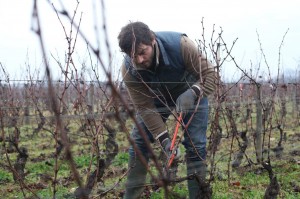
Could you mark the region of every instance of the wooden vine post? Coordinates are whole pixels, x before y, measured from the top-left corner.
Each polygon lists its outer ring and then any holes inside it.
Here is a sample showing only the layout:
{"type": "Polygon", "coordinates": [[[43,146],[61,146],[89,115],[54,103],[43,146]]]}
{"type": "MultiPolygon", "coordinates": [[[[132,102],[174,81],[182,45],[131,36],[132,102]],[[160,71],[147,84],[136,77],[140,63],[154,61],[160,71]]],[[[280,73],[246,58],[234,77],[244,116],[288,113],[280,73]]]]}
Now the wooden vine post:
{"type": "Polygon", "coordinates": [[[262,162],[262,131],[263,127],[262,122],[262,109],[261,92],[261,84],[259,83],[257,83],[257,88],[256,105],[256,127],[255,142],[256,154],[257,158],[257,162],[260,163],[262,162]]]}

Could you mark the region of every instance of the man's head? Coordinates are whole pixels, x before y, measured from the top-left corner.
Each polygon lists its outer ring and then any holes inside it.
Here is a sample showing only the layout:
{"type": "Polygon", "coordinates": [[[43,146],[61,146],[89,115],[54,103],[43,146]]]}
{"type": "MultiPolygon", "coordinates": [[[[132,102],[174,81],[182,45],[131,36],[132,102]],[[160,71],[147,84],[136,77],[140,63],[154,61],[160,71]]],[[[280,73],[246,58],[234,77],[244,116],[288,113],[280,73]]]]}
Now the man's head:
{"type": "Polygon", "coordinates": [[[128,56],[132,57],[135,64],[139,65],[146,68],[150,67],[152,65],[154,54],[154,46],[156,42],[155,39],[155,34],[151,31],[147,25],[141,22],[133,22],[128,24],[121,29],[121,31],[118,36],[119,44],[119,46],[122,52],[126,53],[128,56]]]}

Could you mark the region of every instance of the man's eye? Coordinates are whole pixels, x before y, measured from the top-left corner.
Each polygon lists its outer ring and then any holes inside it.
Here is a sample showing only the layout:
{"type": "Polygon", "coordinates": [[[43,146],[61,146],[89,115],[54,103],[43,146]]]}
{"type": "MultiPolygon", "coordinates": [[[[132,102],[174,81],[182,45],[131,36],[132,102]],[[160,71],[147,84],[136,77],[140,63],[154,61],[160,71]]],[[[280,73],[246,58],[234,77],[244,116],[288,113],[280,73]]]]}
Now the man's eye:
{"type": "Polygon", "coordinates": [[[136,54],[135,54],[134,58],[138,58],[136,57],[143,55],[143,53],[138,53],[136,54]]]}

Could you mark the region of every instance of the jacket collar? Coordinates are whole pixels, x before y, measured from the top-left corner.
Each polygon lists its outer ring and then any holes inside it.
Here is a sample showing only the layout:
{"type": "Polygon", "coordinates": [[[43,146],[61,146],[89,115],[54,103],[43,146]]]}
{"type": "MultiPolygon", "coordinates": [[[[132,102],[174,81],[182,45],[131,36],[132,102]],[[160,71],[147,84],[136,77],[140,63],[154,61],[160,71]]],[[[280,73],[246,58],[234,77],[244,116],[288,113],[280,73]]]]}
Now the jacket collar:
{"type": "MultiPolygon", "coordinates": [[[[156,38],[157,44],[159,44],[155,46],[157,46],[157,50],[159,45],[160,53],[157,53],[158,56],[159,54],[162,56],[163,61],[165,65],[170,65],[170,63],[165,49],[160,39],[158,38],[156,38]]],[[[156,58],[158,59],[160,57],[156,58]]],[[[159,52],[158,50],[157,52],[159,52]]]]}

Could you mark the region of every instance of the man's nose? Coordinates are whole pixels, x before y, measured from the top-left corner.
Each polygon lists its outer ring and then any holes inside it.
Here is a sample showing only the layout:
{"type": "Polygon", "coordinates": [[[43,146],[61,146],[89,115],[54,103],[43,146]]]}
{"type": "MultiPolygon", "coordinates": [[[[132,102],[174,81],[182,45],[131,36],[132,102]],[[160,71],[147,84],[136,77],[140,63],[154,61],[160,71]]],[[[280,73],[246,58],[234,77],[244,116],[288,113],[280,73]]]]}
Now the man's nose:
{"type": "Polygon", "coordinates": [[[137,56],[136,59],[137,64],[141,64],[144,60],[143,56],[137,56]]]}

